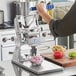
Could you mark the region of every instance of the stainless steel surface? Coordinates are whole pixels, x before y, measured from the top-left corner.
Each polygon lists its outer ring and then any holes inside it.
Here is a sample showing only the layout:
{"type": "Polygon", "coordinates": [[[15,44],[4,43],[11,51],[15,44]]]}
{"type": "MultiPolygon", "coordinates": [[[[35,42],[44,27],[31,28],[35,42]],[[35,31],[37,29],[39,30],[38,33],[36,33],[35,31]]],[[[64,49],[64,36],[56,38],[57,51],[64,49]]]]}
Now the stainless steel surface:
{"type": "Polygon", "coordinates": [[[1,74],[4,70],[4,68],[0,66],[0,72],[1,74]]]}
{"type": "MultiPolygon", "coordinates": [[[[55,72],[55,70],[54,70],[54,73],[52,72],[52,73],[50,72],[51,73],[41,74],[42,75],[35,74],[27,70],[29,70],[24,68],[25,65],[25,66],[30,68],[28,65],[30,65],[30,63],[28,64],[28,63],[26,63],[27,61],[24,58],[22,58],[22,56],[20,55],[20,51],[19,51],[20,49],[16,47],[15,51],[16,50],[16,52],[14,52],[13,61],[16,61],[17,62],[17,64],[16,63],[12,63],[10,61],[5,61],[0,64],[3,67],[6,68],[5,71],[8,70],[8,75],[6,74],[6,76],[10,76],[10,73],[9,72],[11,72],[12,76],[70,76],[76,74],[76,66],[73,67],[67,67],[67,68],[64,68],[64,70],[63,71],[59,71],[59,72],[57,71],[55,72]],[[21,64],[23,64],[23,66],[21,67],[21,64]],[[13,71],[13,74],[12,74],[12,71],[13,71]],[[10,67],[9,69],[8,67],[10,67]],[[19,63],[21,63],[19,64],[19,63]],[[4,65],[4,64],[6,64],[4,65]],[[10,70],[10,69],[12,69],[10,70]],[[2,64],[3,63],[3,64],[2,64]],[[2,65],[1,64],[2,64],[2,65]],[[6,65],[7,65],[7,66],[6,65]],[[14,74],[14,75],[13,75],[14,74]]],[[[45,67],[47,67],[46,69],[48,69],[48,67],[52,69],[52,68],[55,68],[56,69],[56,67],[54,65],[50,66],[45,63],[44,64],[45,67]]],[[[51,62],[50,64],[52,64],[51,62]]],[[[45,69],[42,69],[45,70],[45,69]]],[[[63,70],[61,69],[61,70],[63,70]]]]}
{"type": "MultiPolygon", "coordinates": [[[[51,42],[51,40],[56,41],[54,39],[54,38],[51,33],[49,29],[49,28],[48,24],[39,24],[38,15],[35,9],[33,12],[32,7],[35,7],[37,1],[33,1],[35,0],[31,1],[27,0],[24,2],[19,2],[19,8],[20,6],[19,10],[21,11],[20,15],[16,15],[15,22],[15,27],[17,40],[16,41],[16,45],[20,50],[21,51],[22,51],[21,47],[25,45],[28,45],[32,47],[33,46],[37,47],[37,46],[42,44],[43,43],[44,44],[46,42],[51,42]]],[[[24,52],[27,52],[27,49],[26,48],[22,48],[26,51],[24,52]]],[[[30,54],[30,53],[33,51],[29,51],[29,56],[30,54]]],[[[48,44],[47,47],[49,45],[50,46],[52,45],[48,44]]],[[[54,46],[55,44],[55,43],[54,41],[54,46]]],[[[45,44],[44,48],[46,46],[45,44]]],[[[43,50],[41,49],[40,49],[38,50],[43,50]]],[[[5,39],[4,41],[6,41],[5,39]]]]}
{"type": "Polygon", "coordinates": [[[60,66],[46,60],[43,60],[43,63],[39,66],[33,66],[30,61],[23,62],[23,64],[19,63],[15,61],[13,61],[13,63],[26,70],[30,71],[32,73],[39,75],[43,75],[49,73],[54,73],[59,71],[63,71],[64,69],[64,68],[60,66]],[[47,67],[47,65],[48,65],[48,66],[47,67]]]}
{"type": "Polygon", "coordinates": [[[5,69],[1,75],[0,73],[0,76],[68,76],[76,75],[76,66],[72,67],[64,68],[64,71],[57,72],[45,74],[43,75],[37,75],[32,73],[19,68],[18,66],[12,64],[11,61],[2,61],[4,62],[0,62],[0,66],[1,66],[5,69]],[[21,72],[21,75],[20,74],[21,72]]]}
{"type": "Polygon", "coordinates": [[[1,54],[1,61],[6,60],[11,60],[12,58],[15,47],[15,39],[14,41],[15,37],[15,30],[13,29],[3,29],[5,30],[0,30],[0,43],[1,41],[0,46],[1,52],[0,50],[1,54]]]}

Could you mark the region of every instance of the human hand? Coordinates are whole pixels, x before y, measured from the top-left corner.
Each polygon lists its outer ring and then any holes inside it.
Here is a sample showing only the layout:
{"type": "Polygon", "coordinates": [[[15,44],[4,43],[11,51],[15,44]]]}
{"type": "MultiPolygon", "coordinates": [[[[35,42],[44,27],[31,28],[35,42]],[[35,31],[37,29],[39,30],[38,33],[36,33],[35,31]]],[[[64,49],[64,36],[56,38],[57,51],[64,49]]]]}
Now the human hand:
{"type": "Polygon", "coordinates": [[[50,22],[52,17],[49,15],[48,15],[46,7],[46,4],[43,2],[40,3],[36,5],[36,6],[38,14],[43,18],[45,22],[49,24],[49,22],[50,22]]]}
{"type": "Polygon", "coordinates": [[[45,12],[47,14],[46,4],[43,2],[40,3],[36,5],[36,6],[38,14],[42,17],[43,17],[45,12]]]}

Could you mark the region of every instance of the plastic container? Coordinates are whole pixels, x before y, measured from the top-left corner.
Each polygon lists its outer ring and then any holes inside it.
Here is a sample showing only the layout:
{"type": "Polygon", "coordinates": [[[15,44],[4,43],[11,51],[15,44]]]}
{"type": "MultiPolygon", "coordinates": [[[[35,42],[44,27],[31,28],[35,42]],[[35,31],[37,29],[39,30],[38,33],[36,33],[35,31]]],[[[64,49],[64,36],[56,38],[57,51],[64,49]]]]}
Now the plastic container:
{"type": "Polygon", "coordinates": [[[47,12],[52,18],[53,20],[54,16],[54,6],[50,1],[47,5],[47,10],[48,8],[47,12]]]}

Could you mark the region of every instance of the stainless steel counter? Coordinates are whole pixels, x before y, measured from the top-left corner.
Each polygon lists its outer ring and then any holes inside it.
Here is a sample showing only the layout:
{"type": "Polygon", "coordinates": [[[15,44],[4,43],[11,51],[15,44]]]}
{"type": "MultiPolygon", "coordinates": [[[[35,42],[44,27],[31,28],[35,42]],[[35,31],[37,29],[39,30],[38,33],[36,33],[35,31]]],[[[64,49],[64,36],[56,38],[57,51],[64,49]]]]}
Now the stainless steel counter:
{"type": "MultiPolygon", "coordinates": [[[[16,50],[13,56],[13,57],[12,61],[8,61],[4,61],[0,62],[0,66],[4,68],[4,70],[1,74],[0,72],[0,76],[70,76],[75,75],[76,76],[76,66],[72,67],[63,68],[65,69],[61,71],[52,72],[52,73],[41,74],[39,75],[40,74],[35,74],[31,72],[26,70],[23,68],[25,66],[21,67],[12,63],[13,60],[14,61],[19,62],[17,63],[21,62],[19,63],[23,65],[24,62],[25,64],[26,66],[26,64],[23,59],[20,55],[20,51],[19,50],[21,49],[17,48],[14,50],[16,50]]],[[[49,65],[45,65],[49,67],[51,67],[49,65]]],[[[51,66],[53,67],[54,67],[56,66],[51,66]]],[[[45,67],[45,66],[44,65],[44,67],[45,67]]]]}
{"type": "Polygon", "coordinates": [[[75,67],[68,67],[68,68],[64,68],[64,71],[60,71],[60,72],[48,73],[48,74],[44,74],[44,75],[35,75],[36,74],[31,73],[22,69],[15,65],[12,64],[11,61],[3,61],[3,62],[0,62],[0,66],[2,66],[4,68],[4,70],[2,74],[0,74],[0,76],[72,76],[72,75],[76,75],[76,66],[75,67]],[[18,71],[17,71],[18,70],[18,71]],[[21,72],[22,72],[22,73],[21,72]],[[20,74],[21,73],[21,74],[20,74]]]}

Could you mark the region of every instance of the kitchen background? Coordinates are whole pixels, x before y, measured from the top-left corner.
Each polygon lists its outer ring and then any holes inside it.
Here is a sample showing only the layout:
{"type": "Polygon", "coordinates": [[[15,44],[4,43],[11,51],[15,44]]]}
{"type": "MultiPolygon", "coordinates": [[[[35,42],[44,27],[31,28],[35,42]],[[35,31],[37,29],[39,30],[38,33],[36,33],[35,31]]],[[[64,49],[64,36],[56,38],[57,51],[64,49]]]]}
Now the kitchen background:
{"type": "MultiPolygon", "coordinates": [[[[4,24],[8,26],[5,26],[8,28],[6,29],[0,28],[0,58],[1,62],[3,60],[8,60],[12,58],[13,51],[11,51],[15,49],[15,40],[14,42],[15,32],[14,27],[13,28],[12,25],[14,26],[13,22],[13,16],[15,15],[14,12],[15,14],[15,9],[14,9],[12,4],[13,4],[14,1],[18,1],[16,0],[0,0],[1,1],[0,4],[0,10],[3,10],[4,12],[4,23],[8,23],[6,24],[4,24]]],[[[76,35],[75,34],[67,37],[59,37],[55,40],[55,44],[53,41],[52,46],[56,44],[56,43],[59,44],[60,44],[68,48],[76,48],[76,44],[75,41],[76,43],[75,37],[76,39],[76,35]]],[[[66,2],[67,0],[57,0],[53,0],[53,2],[66,2]]],[[[5,25],[3,24],[0,26],[4,26],[5,25]]],[[[74,0],[69,0],[67,1],[72,1],[74,0]]]]}
{"type": "Polygon", "coordinates": [[[4,18],[5,22],[10,21],[10,18],[11,12],[14,12],[9,10],[11,10],[10,6],[11,2],[16,1],[18,0],[0,0],[1,1],[0,4],[0,10],[3,10],[4,12],[4,18]]]}
{"type": "MultiPolygon", "coordinates": [[[[15,1],[19,1],[17,0],[0,0],[1,1],[0,4],[0,10],[3,10],[4,12],[4,18],[5,22],[8,21],[10,21],[11,17],[9,16],[11,16],[11,12],[14,12],[12,11],[11,11],[11,7],[10,7],[12,2],[15,1]]],[[[73,0],[51,0],[54,2],[58,2],[69,1],[75,1],[73,0]]]]}

